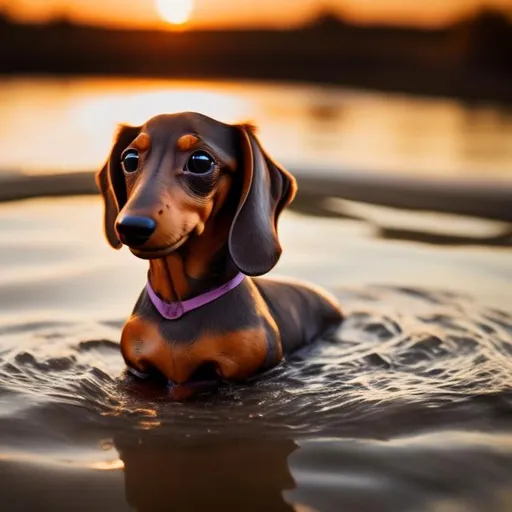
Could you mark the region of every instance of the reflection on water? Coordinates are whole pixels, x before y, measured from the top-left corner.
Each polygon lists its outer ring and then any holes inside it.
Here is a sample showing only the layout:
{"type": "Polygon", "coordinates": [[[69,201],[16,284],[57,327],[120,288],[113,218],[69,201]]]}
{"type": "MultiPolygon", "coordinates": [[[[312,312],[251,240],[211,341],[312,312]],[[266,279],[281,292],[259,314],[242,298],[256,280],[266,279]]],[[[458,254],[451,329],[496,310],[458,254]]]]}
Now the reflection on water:
{"type": "MultiPolygon", "coordinates": [[[[87,464],[54,464],[50,461],[12,459],[0,461],[0,473],[4,509],[13,512],[31,510],[57,510],[165,512],[195,512],[200,510],[234,512],[312,512],[373,512],[377,511],[412,512],[510,512],[512,504],[512,460],[511,437],[458,431],[434,435],[418,436],[386,442],[343,439],[298,442],[288,437],[247,441],[229,439],[214,443],[206,441],[183,443],[172,442],[152,432],[115,435],[109,454],[120,457],[121,466],[105,472],[87,464]]],[[[68,459],[78,456],[76,450],[68,453],[68,459]]]]}
{"type": "Polygon", "coordinates": [[[464,246],[479,246],[512,247],[512,228],[510,223],[458,216],[434,212],[426,212],[413,214],[386,207],[356,203],[341,199],[310,194],[306,191],[302,191],[289,207],[290,210],[313,217],[350,220],[368,223],[374,228],[375,236],[389,240],[413,241],[427,244],[459,247],[464,246]]]}
{"type": "Polygon", "coordinates": [[[182,444],[165,442],[160,436],[144,435],[119,435],[114,442],[125,465],[126,500],[137,511],[172,510],[187,512],[206,510],[216,511],[271,512],[293,512],[293,508],[283,500],[282,491],[294,489],[296,485],[288,466],[288,456],[299,447],[292,439],[274,439],[259,443],[227,439],[217,443],[205,442],[182,444]]]}
{"type": "Polygon", "coordinates": [[[386,442],[372,442],[349,440],[305,443],[289,457],[290,467],[298,488],[284,493],[287,500],[301,503],[321,512],[336,512],[343,511],[366,512],[384,511],[401,512],[419,511],[432,512],[506,512],[512,509],[512,453],[510,436],[489,436],[475,433],[467,434],[461,431],[439,435],[423,436],[386,442]]]}
{"type": "Polygon", "coordinates": [[[491,236],[503,229],[500,223],[395,211],[331,200],[332,217],[319,219],[292,212],[284,213],[279,229],[284,250],[277,272],[323,285],[337,295],[347,316],[336,340],[322,340],[289,358],[284,364],[243,385],[224,386],[215,393],[184,404],[169,402],[166,387],[141,385],[126,377],[118,343],[120,330],[146,278],[146,264],[125,251],[115,252],[106,245],[101,228],[102,210],[99,197],[23,201],[0,205],[0,495],[8,512],[32,510],[188,511],[203,510],[286,512],[391,511],[510,511],[512,464],[511,396],[512,368],[512,297],[510,248],[476,246],[462,250],[375,238],[375,225],[448,234],[451,230],[468,237],[491,236]]]}
{"type": "Polygon", "coordinates": [[[105,160],[117,122],[142,123],[151,116],[159,113],[192,110],[201,112],[226,122],[253,120],[260,128],[260,136],[269,152],[287,165],[349,167],[381,171],[426,174],[441,177],[448,175],[511,179],[512,159],[512,112],[502,108],[464,106],[454,101],[410,98],[395,95],[358,92],[338,88],[229,82],[193,82],[115,79],[14,79],[0,80],[0,169],[39,171],[95,170],[105,160]]]}
{"type": "Polygon", "coordinates": [[[223,387],[218,393],[180,404],[167,401],[165,387],[156,386],[151,390],[124,377],[116,339],[121,325],[66,323],[0,322],[1,359],[0,364],[0,492],[5,503],[17,504],[12,510],[68,510],[85,510],[194,512],[198,510],[291,512],[320,511],[443,511],[508,512],[512,503],[512,445],[509,385],[512,367],[512,317],[500,311],[481,309],[455,294],[435,294],[418,289],[401,290],[365,289],[339,295],[349,316],[336,341],[322,341],[248,384],[223,387]]]}

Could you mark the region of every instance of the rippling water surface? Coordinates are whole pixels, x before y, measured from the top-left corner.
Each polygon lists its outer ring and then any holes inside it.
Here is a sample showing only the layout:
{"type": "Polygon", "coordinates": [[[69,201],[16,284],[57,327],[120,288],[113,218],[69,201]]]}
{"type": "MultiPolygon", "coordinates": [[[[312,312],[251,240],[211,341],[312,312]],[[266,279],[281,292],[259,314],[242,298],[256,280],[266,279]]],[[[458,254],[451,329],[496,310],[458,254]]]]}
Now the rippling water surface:
{"type": "MultiPolygon", "coordinates": [[[[286,253],[275,272],[322,284],[338,297],[348,317],[334,340],[323,340],[301,351],[270,372],[242,386],[228,386],[184,404],[169,401],[165,388],[142,385],[126,377],[117,344],[121,327],[144,282],[146,265],[125,251],[110,251],[102,237],[99,198],[22,201],[0,206],[0,306],[0,493],[7,510],[321,510],[388,510],[483,511],[512,509],[512,394],[512,268],[510,246],[487,248],[483,234],[501,226],[473,221],[465,229],[477,241],[463,250],[402,240],[383,240],[370,208],[367,219],[311,218],[292,211],[284,215],[280,231],[286,253]]],[[[408,225],[429,226],[433,220],[426,214],[408,214],[408,225]]],[[[379,225],[398,220],[383,208],[377,217],[379,225]]],[[[452,219],[452,228],[460,232],[462,219],[452,219]]]]}

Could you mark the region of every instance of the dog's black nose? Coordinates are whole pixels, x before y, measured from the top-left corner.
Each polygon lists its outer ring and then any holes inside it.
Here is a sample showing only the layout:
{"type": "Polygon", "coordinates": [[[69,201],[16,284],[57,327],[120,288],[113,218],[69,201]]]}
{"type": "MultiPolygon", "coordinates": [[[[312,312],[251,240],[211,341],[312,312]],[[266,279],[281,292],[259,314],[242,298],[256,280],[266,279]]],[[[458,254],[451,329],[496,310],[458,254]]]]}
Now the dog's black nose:
{"type": "Polygon", "coordinates": [[[126,245],[134,247],[143,245],[148,240],[155,230],[157,225],[155,221],[149,217],[131,216],[125,216],[116,223],[116,229],[121,237],[121,241],[126,245]]]}

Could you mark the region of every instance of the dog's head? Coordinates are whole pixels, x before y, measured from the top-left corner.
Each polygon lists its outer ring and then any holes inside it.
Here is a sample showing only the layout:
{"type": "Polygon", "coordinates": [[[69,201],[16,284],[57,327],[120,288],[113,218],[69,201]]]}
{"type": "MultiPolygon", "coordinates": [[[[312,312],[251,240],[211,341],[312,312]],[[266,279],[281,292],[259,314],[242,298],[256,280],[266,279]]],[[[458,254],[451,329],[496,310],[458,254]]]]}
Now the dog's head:
{"type": "Polygon", "coordinates": [[[126,244],[134,255],[146,259],[163,257],[183,246],[191,239],[202,235],[219,212],[230,212],[230,223],[226,238],[230,256],[239,270],[250,276],[261,275],[272,269],[279,260],[281,249],[277,232],[278,218],[284,207],[293,200],[296,190],[296,180],[265,153],[251,125],[232,125],[223,123],[197,113],[181,113],[154,117],[141,127],[120,126],[108,159],[95,178],[104,200],[105,210],[105,230],[108,241],[116,249],[126,244]]]}

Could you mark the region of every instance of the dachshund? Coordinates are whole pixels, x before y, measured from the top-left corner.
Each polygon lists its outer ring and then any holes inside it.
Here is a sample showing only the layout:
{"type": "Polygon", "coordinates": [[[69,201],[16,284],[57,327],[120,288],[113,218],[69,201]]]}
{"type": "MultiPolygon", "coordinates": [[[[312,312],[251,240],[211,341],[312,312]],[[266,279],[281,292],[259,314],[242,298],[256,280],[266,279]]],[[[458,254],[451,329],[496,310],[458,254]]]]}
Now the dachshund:
{"type": "Polygon", "coordinates": [[[141,126],[120,125],[107,160],[94,179],[103,199],[105,236],[115,250],[126,245],[134,256],[149,261],[147,281],[121,334],[121,353],[129,371],[138,377],[159,376],[176,389],[191,390],[195,384],[245,381],[279,364],[283,357],[323,336],[332,334],[342,322],[343,314],[334,298],[308,284],[259,277],[275,268],[282,252],[277,230],[280,213],[294,199],[297,189],[295,178],[266,153],[256,135],[255,126],[248,124],[226,124],[196,112],[156,115],[141,126]]]}

